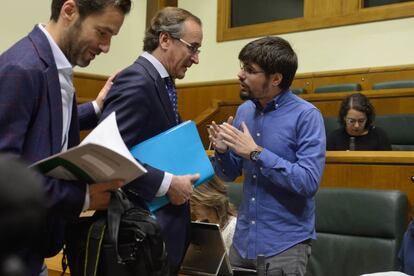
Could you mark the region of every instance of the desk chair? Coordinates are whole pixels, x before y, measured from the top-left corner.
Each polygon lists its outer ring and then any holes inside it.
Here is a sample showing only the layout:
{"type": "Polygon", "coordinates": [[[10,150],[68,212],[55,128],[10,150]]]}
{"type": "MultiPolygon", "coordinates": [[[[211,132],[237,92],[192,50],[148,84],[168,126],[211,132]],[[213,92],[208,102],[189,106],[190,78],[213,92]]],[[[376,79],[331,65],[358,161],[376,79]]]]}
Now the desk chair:
{"type": "Polygon", "coordinates": [[[316,204],[316,224],[317,240],[312,243],[312,253],[308,265],[307,276],[326,276],[330,275],[341,276],[350,276],[383,271],[397,270],[397,255],[406,225],[407,215],[407,194],[394,190],[383,190],[348,188],[320,188],[315,198],[316,204]]]}
{"type": "Polygon", "coordinates": [[[304,94],[306,93],[306,89],[302,88],[291,88],[292,93],[296,94],[297,95],[304,94]]]}
{"type": "Polygon", "coordinates": [[[348,83],[346,84],[339,84],[320,86],[315,88],[314,92],[317,93],[326,93],[341,92],[360,91],[363,89],[359,83],[348,83]]]}
{"type": "Polygon", "coordinates": [[[401,81],[397,81],[381,82],[373,84],[372,88],[373,90],[382,89],[389,89],[408,88],[414,88],[414,80],[399,80],[401,81]]]}

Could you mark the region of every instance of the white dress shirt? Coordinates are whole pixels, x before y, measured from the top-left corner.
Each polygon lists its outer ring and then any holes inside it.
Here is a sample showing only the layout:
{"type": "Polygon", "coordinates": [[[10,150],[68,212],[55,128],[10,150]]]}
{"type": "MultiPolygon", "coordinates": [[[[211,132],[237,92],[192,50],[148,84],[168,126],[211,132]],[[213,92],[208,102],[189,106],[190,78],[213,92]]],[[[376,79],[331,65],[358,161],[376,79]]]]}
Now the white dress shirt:
{"type": "MultiPolygon", "coordinates": [[[[147,52],[145,52],[141,54],[141,56],[148,60],[156,69],[159,74],[160,74],[161,78],[165,78],[170,76],[165,68],[154,56],[147,52]]],[[[173,175],[171,173],[165,172],[163,180],[156,194],[157,198],[165,195],[170,187],[173,175]]]]}
{"type": "MultiPolygon", "coordinates": [[[[39,27],[46,36],[51,47],[53,55],[56,65],[58,71],[59,81],[61,89],[62,105],[62,133],[61,152],[66,151],[68,147],[68,138],[71,121],[73,100],[75,96],[75,89],[73,85],[73,67],[59,47],[51,36],[41,23],[39,27]]],[[[86,185],[86,189],[85,198],[82,210],[84,211],[88,209],[90,204],[89,189],[89,185],[86,185]]],[[[99,115],[101,111],[95,100],[93,103],[94,109],[97,115],[99,115]]]]}

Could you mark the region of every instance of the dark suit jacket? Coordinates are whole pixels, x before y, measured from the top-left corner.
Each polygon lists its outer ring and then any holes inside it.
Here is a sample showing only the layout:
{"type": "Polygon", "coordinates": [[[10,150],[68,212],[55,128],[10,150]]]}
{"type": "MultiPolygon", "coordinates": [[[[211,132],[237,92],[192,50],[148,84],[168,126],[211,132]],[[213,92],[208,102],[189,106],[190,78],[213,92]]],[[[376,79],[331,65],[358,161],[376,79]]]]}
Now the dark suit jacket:
{"type": "MultiPolygon", "coordinates": [[[[29,35],[18,42],[0,56],[0,152],[23,158],[29,164],[57,153],[61,151],[62,129],[62,100],[57,69],[48,40],[41,30],[36,26],[29,35]]],[[[48,208],[47,221],[44,227],[44,237],[36,248],[30,251],[25,250],[27,261],[31,263],[32,274],[36,274],[35,270],[39,269],[44,257],[56,255],[62,247],[65,222],[78,217],[83,205],[85,196],[85,184],[77,182],[67,182],[44,177],[44,184],[48,208]]],[[[79,106],[79,117],[74,99],[68,143],[68,147],[79,144],[79,124],[86,125],[92,121],[98,122],[91,103],[79,106]]]]}
{"type": "MultiPolygon", "coordinates": [[[[117,77],[105,101],[103,113],[101,119],[116,111],[117,122],[122,136],[126,144],[129,148],[166,130],[176,125],[174,113],[165,85],[164,81],[154,67],[147,59],[140,57],[130,66],[121,72],[117,77]]],[[[156,212],[156,216],[161,226],[165,240],[170,262],[174,265],[179,265],[186,249],[187,237],[189,228],[190,216],[188,203],[177,207],[170,204],[156,212]]],[[[125,186],[126,192],[132,200],[139,204],[144,200],[148,202],[153,199],[164,177],[164,172],[158,170],[147,165],[148,173],[125,186]]]]}

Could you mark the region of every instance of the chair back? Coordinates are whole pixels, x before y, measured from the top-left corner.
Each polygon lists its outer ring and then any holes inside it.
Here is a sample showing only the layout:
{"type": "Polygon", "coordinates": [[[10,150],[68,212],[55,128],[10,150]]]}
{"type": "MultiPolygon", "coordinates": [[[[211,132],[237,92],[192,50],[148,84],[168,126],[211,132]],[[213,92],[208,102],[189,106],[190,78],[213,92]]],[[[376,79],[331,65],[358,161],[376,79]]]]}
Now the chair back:
{"type": "Polygon", "coordinates": [[[382,82],[373,84],[372,88],[373,90],[382,89],[389,89],[408,88],[414,88],[414,80],[399,80],[401,81],[396,81],[382,82]]]}
{"type": "Polygon", "coordinates": [[[342,92],[361,91],[362,89],[361,85],[358,83],[349,83],[345,84],[339,84],[320,86],[315,88],[314,92],[317,93],[323,93],[342,92]]]}
{"type": "Polygon", "coordinates": [[[331,275],[342,276],[357,275],[397,269],[397,255],[406,225],[407,217],[407,198],[406,194],[396,190],[383,190],[348,188],[321,188],[316,195],[316,224],[317,240],[313,242],[311,257],[308,264],[307,276],[324,276],[331,275]]]}
{"type": "Polygon", "coordinates": [[[379,127],[386,132],[392,146],[392,150],[414,151],[414,114],[394,114],[392,115],[378,115],[375,120],[374,125],[379,127]]]}

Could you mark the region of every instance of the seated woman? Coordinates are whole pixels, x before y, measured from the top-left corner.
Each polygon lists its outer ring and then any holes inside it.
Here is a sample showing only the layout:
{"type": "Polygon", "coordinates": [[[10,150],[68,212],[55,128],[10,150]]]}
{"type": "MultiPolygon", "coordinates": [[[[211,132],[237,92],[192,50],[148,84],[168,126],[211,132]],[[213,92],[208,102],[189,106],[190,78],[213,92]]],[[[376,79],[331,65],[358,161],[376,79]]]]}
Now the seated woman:
{"type": "Polygon", "coordinates": [[[327,138],[327,150],[378,150],[387,151],[392,149],[387,134],[381,129],[373,125],[375,118],[375,109],[366,96],[360,93],[355,93],[344,99],[339,110],[338,122],[340,123],[341,127],[330,133],[327,138]]]}
{"type": "Polygon", "coordinates": [[[216,177],[209,181],[199,186],[194,190],[190,200],[192,216],[193,220],[218,224],[220,227],[223,238],[228,252],[232,242],[237,219],[236,218],[236,211],[233,205],[229,201],[226,186],[216,177]]]}

